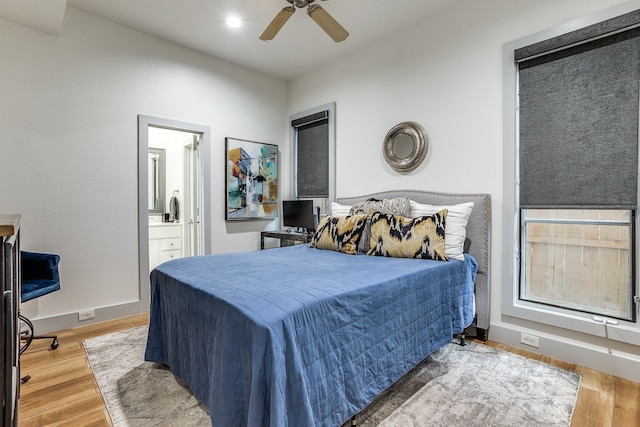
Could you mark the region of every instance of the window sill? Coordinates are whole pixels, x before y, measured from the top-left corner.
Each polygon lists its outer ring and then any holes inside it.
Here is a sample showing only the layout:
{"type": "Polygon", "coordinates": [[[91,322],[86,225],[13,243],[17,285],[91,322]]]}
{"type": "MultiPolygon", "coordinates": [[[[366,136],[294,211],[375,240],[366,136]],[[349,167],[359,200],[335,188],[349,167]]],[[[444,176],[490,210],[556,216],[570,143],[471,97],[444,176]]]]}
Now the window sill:
{"type": "MultiPolygon", "coordinates": [[[[592,335],[633,345],[640,346],[640,329],[637,324],[616,319],[617,324],[613,324],[602,320],[598,321],[593,320],[594,316],[590,315],[585,314],[584,316],[566,313],[533,303],[519,301],[510,305],[508,304],[503,305],[502,312],[506,315],[526,320],[574,331],[592,335]]],[[[595,316],[601,319],[614,320],[599,316],[595,316]]]]}

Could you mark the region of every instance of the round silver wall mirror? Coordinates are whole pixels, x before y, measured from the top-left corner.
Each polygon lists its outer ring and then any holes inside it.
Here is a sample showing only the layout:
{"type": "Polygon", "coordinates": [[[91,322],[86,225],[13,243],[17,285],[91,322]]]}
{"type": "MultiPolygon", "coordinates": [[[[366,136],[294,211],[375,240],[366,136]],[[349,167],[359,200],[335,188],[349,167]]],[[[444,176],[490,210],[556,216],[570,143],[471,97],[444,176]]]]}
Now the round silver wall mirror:
{"type": "Polygon", "coordinates": [[[383,145],[383,152],[385,159],[390,166],[397,171],[404,172],[413,170],[420,165],[426,156],[428,148],[428,142],[426,132],[422,126],[415,122],[407,121],[394,126],[385,137],[383,145]]]}

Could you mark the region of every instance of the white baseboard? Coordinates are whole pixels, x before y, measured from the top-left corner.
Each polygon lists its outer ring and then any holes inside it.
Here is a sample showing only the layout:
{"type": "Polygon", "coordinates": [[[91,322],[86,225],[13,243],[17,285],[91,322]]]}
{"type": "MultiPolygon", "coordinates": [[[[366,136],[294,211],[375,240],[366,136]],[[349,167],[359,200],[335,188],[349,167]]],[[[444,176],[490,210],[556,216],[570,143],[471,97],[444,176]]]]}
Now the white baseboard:
{"type": "Polygon", "coordinates": [[[93,319],[82,321],[78,321],[78,313],[76,312],[65,314],[44,318],[30,319],[34,325],[36,335],[75,328],[81,326],[91,325],[92,324],[140,314],[149,310],[143,310],[139,301],[138,301],[106,307],[98,308],[94,309],[95,315],[93,319]]]}
{"type": "Polygon", "coordinates": [[[603,372],[632,381],[640,383],[640,355],[623,352],[574,340],[568,340],[542,334],[535,333],[539,338],[539,347],[537,348],[525,345],[520,342],[521,332],[531,334],[532,330],[524,328],[505,327],[492,324],[490,328],[489,339],[498,342],[571,363],[603,372]]]}

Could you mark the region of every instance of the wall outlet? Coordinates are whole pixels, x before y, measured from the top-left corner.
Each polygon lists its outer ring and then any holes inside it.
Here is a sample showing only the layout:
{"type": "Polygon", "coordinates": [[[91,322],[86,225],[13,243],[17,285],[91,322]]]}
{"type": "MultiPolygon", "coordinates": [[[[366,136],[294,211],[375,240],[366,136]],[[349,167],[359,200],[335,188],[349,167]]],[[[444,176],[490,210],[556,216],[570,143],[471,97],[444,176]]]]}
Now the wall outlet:
{"type": "Polygon", "coordinates": [[[520,342],[526,345],[528,345],[537,348],[539,347],[539,337],[531,335],[525,333],[521,333],[521,337],[520,342]]]}
{"type": "Polygon", "coordinates": [[[78,312],[78,321],[83,321],[92,319],[95,317],[95,313],[93,309],[88,309],[90,310],[85,310],[78,312]]]}

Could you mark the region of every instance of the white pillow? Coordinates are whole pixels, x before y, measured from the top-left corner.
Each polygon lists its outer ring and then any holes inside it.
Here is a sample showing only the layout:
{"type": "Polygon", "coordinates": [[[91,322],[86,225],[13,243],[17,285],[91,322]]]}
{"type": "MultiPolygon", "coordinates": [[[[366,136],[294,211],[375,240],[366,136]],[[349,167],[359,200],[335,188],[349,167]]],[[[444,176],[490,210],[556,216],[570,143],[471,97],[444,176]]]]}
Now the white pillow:
{"type": "Polygon", "coordinates": [[[412,200],[410,201],[411,209],[411,218],[422,216],[432,215],[444,209],[448,210],[445,227],[445,254],[450,259],[464,260],[463,254],[466,235],[466,226],[474,205],[472,202],[446,206],[437,206],[426,204],[421,204],[412,200]]]}
{"type": "Polygon", "coordinates": [[[349,205],[342,205],[338,203],[334,202],[331,202],[331,215],[334,216],[348,216],[351,208],[353,206],[349,205]]]}

